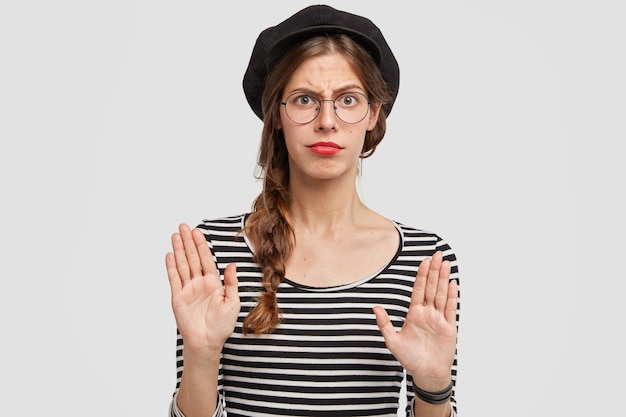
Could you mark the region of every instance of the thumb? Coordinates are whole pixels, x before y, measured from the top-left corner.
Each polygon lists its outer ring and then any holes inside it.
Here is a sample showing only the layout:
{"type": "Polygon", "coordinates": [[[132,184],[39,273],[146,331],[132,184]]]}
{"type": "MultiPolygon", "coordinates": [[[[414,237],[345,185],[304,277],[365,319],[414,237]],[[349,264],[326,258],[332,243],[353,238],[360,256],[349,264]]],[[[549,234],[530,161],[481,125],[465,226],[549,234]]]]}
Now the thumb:
{"type": "Polygon", "coordinates": [[[238,290],[238,280],[236,272],[236,263],[231,263],[225,268],[224,275],[225,297],[229,299],[239,299],[238,290]]]}
{"type": "Polygon", "coordinates": [[[373,309],[376,317],[376,321],[379,328],[387,344],[388,345],[392,344],[396,337],[397,337],[397,333],[386,311],[383,307],[379,306],[375,306],[373,309]]]}

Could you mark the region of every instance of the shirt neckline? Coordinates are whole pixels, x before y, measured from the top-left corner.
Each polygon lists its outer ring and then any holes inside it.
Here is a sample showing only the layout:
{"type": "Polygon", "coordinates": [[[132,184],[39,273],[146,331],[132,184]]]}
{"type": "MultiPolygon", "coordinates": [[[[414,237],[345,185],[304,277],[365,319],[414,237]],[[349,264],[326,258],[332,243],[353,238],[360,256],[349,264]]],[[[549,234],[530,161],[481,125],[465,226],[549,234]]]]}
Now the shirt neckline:
{"type": "MultiPolygon", "coordinates": [[[[300,290],[312,292],[337,292],[357,287],[374,279],[389,267],[398,257],[404,245],[404,236],[398,222],[390,219],[397,231],[399,236],[399,243],[396,252],[386,264],[374,273],[362,279],[350,283],[327,287],[322,287],[310,286],[298,283],[286,277],[281,282],[280,286],[286,285],[300,290]]],[[[250,251],[254,254],[254,249],[244,230],[243,234],[243,238],[250,251]]],[[[245,222],[250,213],[242,216],[242,230],[245,222]]]]}

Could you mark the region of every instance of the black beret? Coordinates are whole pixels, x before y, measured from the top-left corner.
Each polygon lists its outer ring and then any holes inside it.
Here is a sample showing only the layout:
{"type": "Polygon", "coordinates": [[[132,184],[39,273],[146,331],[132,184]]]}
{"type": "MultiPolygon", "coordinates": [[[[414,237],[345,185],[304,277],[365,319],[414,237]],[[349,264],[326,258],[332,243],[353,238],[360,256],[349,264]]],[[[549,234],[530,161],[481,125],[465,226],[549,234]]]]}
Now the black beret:
{"type": "Polygon", "coordinates": [[[390,113],[399,89],[399,69],[398,64],[390,48],[378,27],[369,19],[324,5],[312,5],[301,10],[277,25],[268,28],[261,32],[255,43],[248,66],[243,79],[243,89],[248,102],[255,114],[262,120],[261,98],[264,87],[265,79],[270,69],[282,55],[293,45],[303,39],[322,33],[341,33],[349,36],[366,50],[371,55],[378,66],[388,86],[392,99],[383,108],[386,114],[390,113]]]}

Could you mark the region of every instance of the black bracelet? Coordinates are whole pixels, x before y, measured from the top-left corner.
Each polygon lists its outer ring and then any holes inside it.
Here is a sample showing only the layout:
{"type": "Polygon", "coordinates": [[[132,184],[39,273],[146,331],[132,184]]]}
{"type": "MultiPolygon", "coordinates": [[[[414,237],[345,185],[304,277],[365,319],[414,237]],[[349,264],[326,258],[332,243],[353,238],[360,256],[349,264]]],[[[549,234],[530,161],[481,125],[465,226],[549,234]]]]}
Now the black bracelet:
{"type": "Polygon", "coordinates": [[[453,382],[451,381],[448,387],[440,391],[435,392],[431,392],[425,391],[421,389],[414,384],[413,386],[413,390],[416,396],[421,400],[427,403],[432,404],[442,404],[447,402],[450,398],[452,394],[453,388],[453,382]]]}

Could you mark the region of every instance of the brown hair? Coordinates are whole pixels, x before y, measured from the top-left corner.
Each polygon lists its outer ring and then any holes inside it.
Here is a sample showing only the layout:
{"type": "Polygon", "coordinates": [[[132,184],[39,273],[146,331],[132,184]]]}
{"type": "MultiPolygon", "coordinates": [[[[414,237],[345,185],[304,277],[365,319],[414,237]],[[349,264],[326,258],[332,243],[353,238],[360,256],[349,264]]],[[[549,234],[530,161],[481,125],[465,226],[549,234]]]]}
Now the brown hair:
{"type": "MultiPolygon", "coordinates": [[[[302,62],[308,58],[336,53],[343,55],[352,65],[364,84],[365,91],[372,102],[381,105],[391,100],[387,86],[377,66],[369,54],[361,47],[347,36],[339,34],[312,37],[296,45],[286,52],[269,73],[265,83],[262,100],[264,124],[258,157],[259,177],[263,178],[263,190],[254,201],[253,210],[247,221],[244,229],[250,238],[254,248],[254,260],[261,266],[264,291],[260,296],[257,304],[248,314],[243,323],[243,334],[252,333],[256,334],[269,333],[280,323],[280,310],[277,303],[276,292],[280,283],[285,278],[285,264],[291,254],[295,239],[290,204],[288,155],[282,130],[275,129],[281,113],[279,101],[291,75],[302,62]]],[[[366,132],[361,158],[366,158],[372,155],[384,136],[386,129],[386,115],[380,110],[377,123],[371,131],[366,132]]]]}

